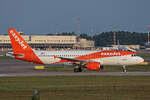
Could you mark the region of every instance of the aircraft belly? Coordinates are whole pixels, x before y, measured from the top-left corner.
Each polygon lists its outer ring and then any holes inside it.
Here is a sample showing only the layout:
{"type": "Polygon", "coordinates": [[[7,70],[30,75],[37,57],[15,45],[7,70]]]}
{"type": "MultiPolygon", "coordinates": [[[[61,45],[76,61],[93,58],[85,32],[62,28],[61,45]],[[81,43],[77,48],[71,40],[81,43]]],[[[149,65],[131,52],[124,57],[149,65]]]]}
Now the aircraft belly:
{"type": "Polygon", "coordinates": [[[61,59],[50,57],[40,57],[40,60],[45,64],[53,64],[53,63],[61,61],[59,60],[61,59]]]}

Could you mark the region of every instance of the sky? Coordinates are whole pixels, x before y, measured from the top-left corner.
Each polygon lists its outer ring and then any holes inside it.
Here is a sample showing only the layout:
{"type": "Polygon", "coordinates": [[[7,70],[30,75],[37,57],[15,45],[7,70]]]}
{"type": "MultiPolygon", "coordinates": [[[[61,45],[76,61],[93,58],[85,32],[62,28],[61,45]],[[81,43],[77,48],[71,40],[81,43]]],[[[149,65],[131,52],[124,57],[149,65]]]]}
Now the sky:
{"type": "Polygon", "coordinates": [[[90,27],[92,26],[95,34],[99,32],[104,32],[113,31],[114,24],[116,27],[117,31],[143,32],[147,32],[148,31],[147,27],[150,23],[150,15],[149,8],[150,0],[0,0],[0,34],[7,34],[8,32],[8,28],[15,28],[19,31],[25,32],[23,33],[26,34],[46,34],[51,33],[55,34],[56,32],[56,24],[58,24],[58,29],[59,33],[64,32],[78,32],[78,17],[80,17],[80,29],[81,33],[85,33],[89,34],[90,32],[90,27]]]}

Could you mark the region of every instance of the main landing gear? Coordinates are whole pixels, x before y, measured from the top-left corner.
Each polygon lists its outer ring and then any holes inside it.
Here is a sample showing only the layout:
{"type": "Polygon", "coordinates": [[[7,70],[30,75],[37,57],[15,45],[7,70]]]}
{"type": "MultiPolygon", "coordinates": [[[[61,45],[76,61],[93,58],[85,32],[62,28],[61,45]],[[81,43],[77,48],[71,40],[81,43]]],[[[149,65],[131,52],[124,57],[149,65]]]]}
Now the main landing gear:
{"type": "Polygon", "coordinates": [[[82,72],[82,68],[80,66],[76,66],[74,69],[74,72],[82,72]]]}
{"type": "Polygon", "coordinates": [[[121,66],[123,67],[123,72],[127,72],[126,66],[125,65],[121,66]]]}

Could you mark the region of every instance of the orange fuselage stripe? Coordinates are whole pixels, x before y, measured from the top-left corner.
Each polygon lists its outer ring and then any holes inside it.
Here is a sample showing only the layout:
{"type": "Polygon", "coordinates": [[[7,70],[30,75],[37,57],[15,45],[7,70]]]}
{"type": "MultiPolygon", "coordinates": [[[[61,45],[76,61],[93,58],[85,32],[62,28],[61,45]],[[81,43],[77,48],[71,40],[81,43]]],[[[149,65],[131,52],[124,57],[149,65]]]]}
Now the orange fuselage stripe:
{"type": "MultiPolygon", "coordinates": [[[[81,56],[73,58],[72,59],[86,60],[91,59],[105,58],[109,57],[118,56],[132,55],[137,54],[135,52],[127,51],[121,51],[113,50],[111,51],[101,51],[89,54],[88,54],[81,56]]],[[[60,60],[59,62],[55,62],[57,63],[70,62],[72,61],[66,60],[60,60]]]]}

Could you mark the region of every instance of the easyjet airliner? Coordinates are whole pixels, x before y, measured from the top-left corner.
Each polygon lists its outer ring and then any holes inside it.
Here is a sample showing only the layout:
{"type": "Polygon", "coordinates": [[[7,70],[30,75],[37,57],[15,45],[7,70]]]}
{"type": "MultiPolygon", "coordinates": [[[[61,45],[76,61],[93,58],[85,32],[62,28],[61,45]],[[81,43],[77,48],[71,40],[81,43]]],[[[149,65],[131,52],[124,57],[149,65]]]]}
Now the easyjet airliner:
{"type": "Polygon", "coordinates": [[[106,51],[95,51],[85,50],[81,50],[65,51],[67,50],[61,51],[41,51],[33,50],[22,37],[18,33],[15,29],[8,29],[8,31],[11,41],[13,52],[14,53],[10,53],[14,58],[26,61],[41,64],[47,64],[66,63],[70,63],[74,65],[75,65],[74,72],[81,72],[82,70],[82,68],[86,68],[89,70],[103,70],[103,66],[106,65],[118,65],[123,66],[123,69],[125,73],[126,71],[126,66],[129,65],[135,65],[140,63],[144,61],[144,59],[138,56],[136,56],[136,53],[131,51],[114,50],[106,51]]]}

